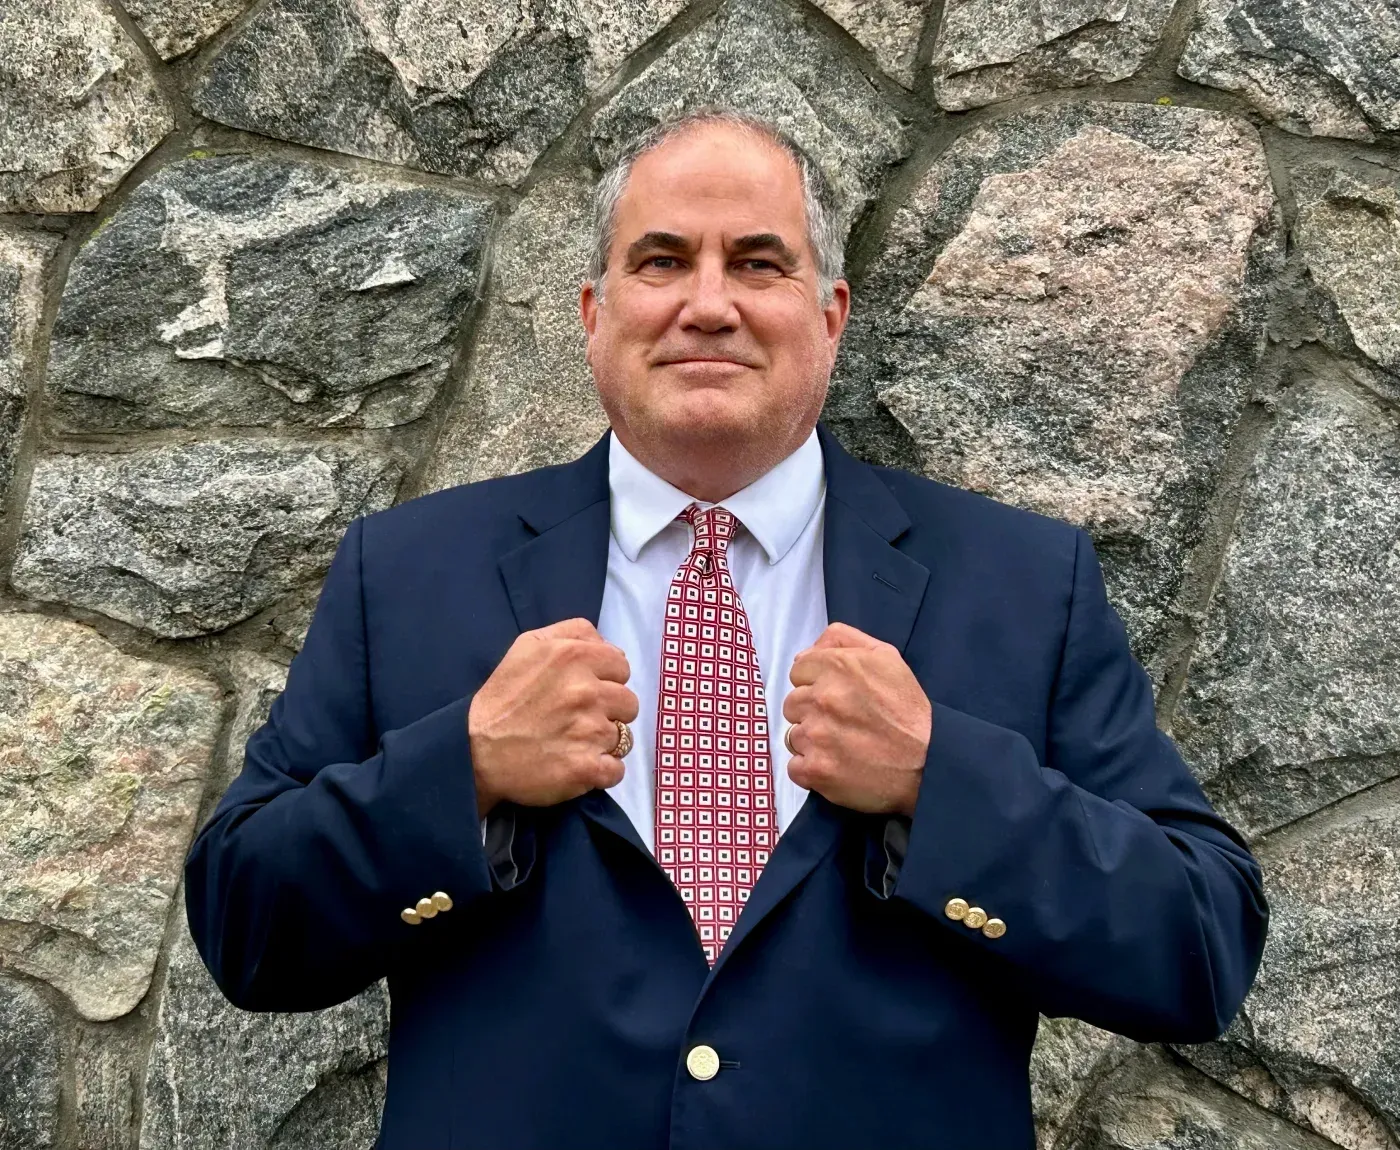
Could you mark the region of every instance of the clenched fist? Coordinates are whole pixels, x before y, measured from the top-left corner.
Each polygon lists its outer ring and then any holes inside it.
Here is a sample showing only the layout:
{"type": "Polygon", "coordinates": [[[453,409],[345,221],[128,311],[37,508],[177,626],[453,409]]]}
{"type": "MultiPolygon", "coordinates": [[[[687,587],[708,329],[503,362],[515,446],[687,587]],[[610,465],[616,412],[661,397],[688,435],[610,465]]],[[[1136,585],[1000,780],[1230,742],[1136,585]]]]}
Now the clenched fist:
{"type": "Polygon", "coordinates": [[[623,650],[605,640],[589,621],[577,617],[521,634],[476,694],[468,711],[468,731],[480,816],[504,799],[526,806],[547,806],[567,801],[594,788],[609,788],[623,779],[623,761],[607,753],[618,744],[617,720],[632,722],[640,709],[637,697],[625,684],[631,672],[623,650]]]}

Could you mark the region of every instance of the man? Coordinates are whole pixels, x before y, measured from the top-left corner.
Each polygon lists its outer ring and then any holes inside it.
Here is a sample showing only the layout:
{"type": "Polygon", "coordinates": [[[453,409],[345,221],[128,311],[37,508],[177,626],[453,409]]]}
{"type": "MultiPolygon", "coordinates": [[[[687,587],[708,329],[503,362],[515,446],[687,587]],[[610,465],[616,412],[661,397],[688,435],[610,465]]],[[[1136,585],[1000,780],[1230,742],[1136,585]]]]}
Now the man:
{"type": "Polygon", "coordinates": [[[249,740],[244,769],[194,843],[186,869],[189,924],[223,993],[248,1010],[304,1010],[333,1005],[387,975],[393,1004],[383,1150],[439,1147],[736,1150],[931,1146],[1007,1150],[1034,1146],[1026,1067],[1039,1013],[1075,1016],[1141,1040],[1206,1041],[1228,1025],[1256,972],[1267,922],[1257,866],[1238,836],[1215,815],[1154,717],[1150,682],[1131,656],[1088,537],[1077,528],[848,456],[817,421],[849,303],[831,197],[814,163],[770,125],[710,110],[645,136],[599,184],[597,257],[580,297],[588,356],[612,430],[576,462],[442,491],[352,523],[334,559],[306,643],[266,724],[249,740]]]}

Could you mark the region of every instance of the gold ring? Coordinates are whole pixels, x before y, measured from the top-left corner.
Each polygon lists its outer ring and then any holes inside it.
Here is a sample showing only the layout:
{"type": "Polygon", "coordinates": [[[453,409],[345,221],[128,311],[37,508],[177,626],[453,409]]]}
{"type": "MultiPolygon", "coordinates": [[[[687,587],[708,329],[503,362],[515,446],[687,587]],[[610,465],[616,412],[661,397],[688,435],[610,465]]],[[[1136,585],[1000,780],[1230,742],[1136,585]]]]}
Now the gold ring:
{"type": "Polygon", "coordinates": [[[794,755],[798,754],[791,742],[791,735],[794,728],[792,725],[786,728],[784,735],[784,744],[790,754],[794,755]]]}
{"type": "Polygon", "coordinates": [[[625,757],[633,747],[633,738],[629,725],[622,721],[614,719],[618,732],[618,741],[609,754],[619,758],[625,757]]]}

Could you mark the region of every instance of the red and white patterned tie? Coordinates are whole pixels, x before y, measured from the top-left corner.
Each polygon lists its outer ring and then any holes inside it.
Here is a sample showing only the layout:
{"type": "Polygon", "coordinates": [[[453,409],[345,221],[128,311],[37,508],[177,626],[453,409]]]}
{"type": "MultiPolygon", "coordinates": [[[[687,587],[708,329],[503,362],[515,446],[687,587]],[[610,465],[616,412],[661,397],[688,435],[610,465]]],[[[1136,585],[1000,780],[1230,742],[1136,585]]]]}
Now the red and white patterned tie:
{"type": "Polygon", "coordinates": [[[719,505],[701,510],[694,502],[676,517],[693,526],[693,547],[673,578],[666,605],[658,703],[655,784],[655,846],[658,862],[674,882],[689,909],[709,965],[714,964],[777,841],[765,696],[748,618],[730,577],[726,553],[738,521],[732,513],[719,505]]]}

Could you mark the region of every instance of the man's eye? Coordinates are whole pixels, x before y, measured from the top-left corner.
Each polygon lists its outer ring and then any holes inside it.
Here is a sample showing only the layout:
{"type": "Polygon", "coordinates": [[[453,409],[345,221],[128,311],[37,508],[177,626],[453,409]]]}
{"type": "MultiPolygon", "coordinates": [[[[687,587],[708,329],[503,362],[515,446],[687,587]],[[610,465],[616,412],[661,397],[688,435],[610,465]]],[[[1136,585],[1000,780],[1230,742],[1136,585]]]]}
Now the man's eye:
{"type": "MultiPolygon", "coordinates": [[[[644,261],[643,266],[658,266],[658,262],[669,265],[675,263],[675,257],[659,256],[651,257],[644,261]]],[[[661,269],[666,271],[666,268],[661,269]]]]}
{"type": "Polygon", "coordinates": [[[749,266],[755,266],[761,270],[768,270],[766,269],[778,270],[776,265],[771,261],[760,258],[752,258],[743,261],[744,265],[749,266]]]}

